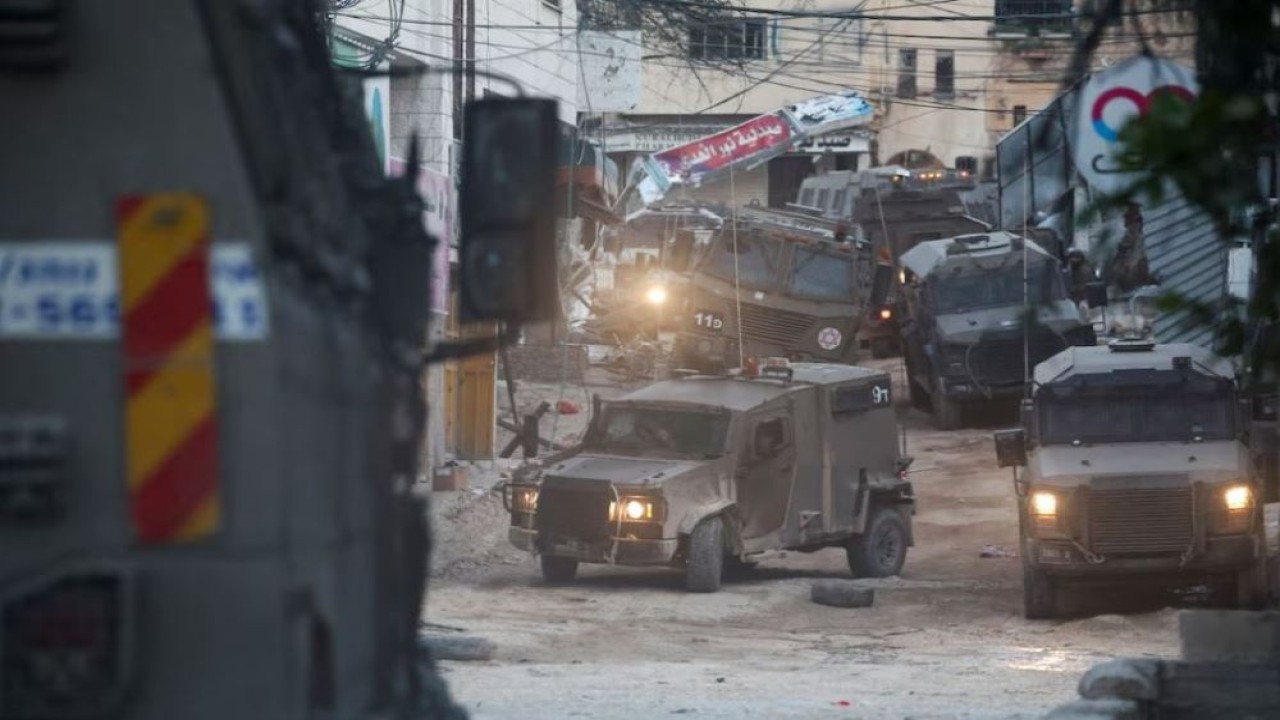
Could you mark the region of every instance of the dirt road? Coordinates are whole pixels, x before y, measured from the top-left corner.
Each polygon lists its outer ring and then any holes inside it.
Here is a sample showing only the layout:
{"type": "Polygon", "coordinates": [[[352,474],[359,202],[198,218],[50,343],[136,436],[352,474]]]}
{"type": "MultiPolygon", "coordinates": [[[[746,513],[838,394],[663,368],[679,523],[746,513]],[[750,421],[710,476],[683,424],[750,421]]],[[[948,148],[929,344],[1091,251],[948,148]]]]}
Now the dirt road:
{"type": "Polygon", "coordinates": [[[1016,549],[1016,521],[1010,477],[994,467],[990,429],[933,432],[926,417],[914,411],[907,415],[909,451],[917,459],[912,477],[919,499],[916,540],[901,578],[880,581],[872,609],[842,610],[811,604],[808,589],[813,578],[849,576],[841,550],[771,560],[714,595],[685,594],[679,572],[584,566],[573,586],[549,588],[540,581],[535,560],[506,546],[502,505],[491,495],[442,500],[441,559],[428,599],[428,620],[485,636],[498,644],[497,658],[487,663],[443,663],[454,695],[478,718],[650,718],[680,715],[704,718],[1035,718],[1073,697],[1079,675],[1094,663],[1116,656],[1173,656],[1177,653],[1174,610],[1056,622],[1028,622],[1021,618],[1019,562],[1016,557],[980,558],[984,546],[1016,549]]]}

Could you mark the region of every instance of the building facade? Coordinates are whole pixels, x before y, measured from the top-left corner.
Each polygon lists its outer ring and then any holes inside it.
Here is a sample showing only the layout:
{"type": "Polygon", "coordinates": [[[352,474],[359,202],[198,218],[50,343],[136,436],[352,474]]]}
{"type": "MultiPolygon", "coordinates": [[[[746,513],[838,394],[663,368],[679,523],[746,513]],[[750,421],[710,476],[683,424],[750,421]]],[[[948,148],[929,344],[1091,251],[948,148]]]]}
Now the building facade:
{"type": "MultiPolygon", "coordinates": [[[[437,257],[432,303],[435,318],[429,343],[492,334],[494,327],[464,327],[457,322],[457,297],[452,284],[457,264],[456,185],[463,129],[463,108],[468,99],[522,94],[557,99],[562,126],[570,132],[576,125],[579,75],[576,47],[577,16],[575,3],[561,0],[409,0],[402,4],[393,0],[331,0],[334,63],[366,70],[389,70],[389,76],[365,81],[366,107],[373,108],[372,96],[385,93],[384,116],[369,112],[374,139],[384,135],[387,170],[403,173],[412,138],[418,137],[421,168],[418,187],[427,205],[424,221],[432,233],[444,241],[437,257]]],[[[487,459],[493,456],[497,359],[492,353],[430,367],[422,380],[429,403],[427,435],[424,439],[425,467],[436,467],[451,459],[487,459]]]]}

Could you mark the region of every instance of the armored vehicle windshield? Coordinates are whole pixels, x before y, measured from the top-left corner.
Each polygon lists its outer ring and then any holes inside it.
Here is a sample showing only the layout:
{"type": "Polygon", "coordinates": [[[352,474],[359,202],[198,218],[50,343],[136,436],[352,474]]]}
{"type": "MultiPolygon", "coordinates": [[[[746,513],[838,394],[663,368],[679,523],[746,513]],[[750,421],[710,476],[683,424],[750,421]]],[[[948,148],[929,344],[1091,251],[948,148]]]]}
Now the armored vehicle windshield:
{"type": "Polygon", "coordinates": [[[599,434],[587,444],[587,449],[608,454],[637,457],[653,457],[706,458],[718,456],[724,453],[730,419],[727,412],[701,409],[681,409],[637,406],[627,404],[607,406],[604,411],[599,434]]]}
{"type": "Polygon", "coordinates": [[[1041,439],[1046,444],[1153,442],[1174,442],[1196,440],[1228,440],[1234,437],[1234,403],[1230,381],[1221,378],[1183,377],[1168,370],[1168,378],[1154,378],[1141,382],[1097,383],[1076,383],[1044,387],[1039,393],[1041,439]]]}
{"type": "Polygon", "coordinates": [[[782,266],[783,246],[779,240],[754,233],[740,233],[736,239],[730,233],[722,233],[711,253],[701,270],[721,280],[735,283],[735,273],[741,286],[759,289],[771,289],[777,285],[782,266]]]}
{"type": "MultiPolygon", "coordinates": [[[[956,313],[985,308],[1024,304],[1023,274],[1021,266],[1016,263],[993,270],[975,270],[948,275],[939,275],[933,282],[934,305],[938,313],[956,313]]],[[[1049,262],[1032,263],[1027,279],[1028,283],[1026,298],[1033,302],[1045,303],[1066,299],[1066,292],[1061,278],[1049,262]]]]}

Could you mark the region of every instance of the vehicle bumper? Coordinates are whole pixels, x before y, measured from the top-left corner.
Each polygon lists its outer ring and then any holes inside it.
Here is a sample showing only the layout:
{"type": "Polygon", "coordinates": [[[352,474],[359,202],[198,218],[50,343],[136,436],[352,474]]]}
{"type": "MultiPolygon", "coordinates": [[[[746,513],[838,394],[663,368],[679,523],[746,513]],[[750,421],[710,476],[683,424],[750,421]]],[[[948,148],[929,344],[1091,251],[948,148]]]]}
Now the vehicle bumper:
{"type": "Polygon", "coordinates": [[[513,526],[509,530],[509,540],[514,546],[523,550],[542,552],[560,557],[572,558],[581,562],[626,565],[670,565],[678,551],[679,539],[642,540],[626,539],[586,541],[558,537],[548,550],[538,546],[538,531],[513,526]]]}
{"type": "Polygon", "coordinates": [[[1229,536],[1208,539],[1204,550],[1191,556],[1183,563],[1181,553],[1163,553],[1158,555],[1139,557],[1108,556],[1100,563],[1090,563],[1078,548],[1068,541],[1025,539],[1023,543],[1024,556],[1030,565],[1054,575],[1095,576],[1143,574],[1166,574],[1234,572],[1249,567],[1261,557],[1255,536],[1229,536]]]}

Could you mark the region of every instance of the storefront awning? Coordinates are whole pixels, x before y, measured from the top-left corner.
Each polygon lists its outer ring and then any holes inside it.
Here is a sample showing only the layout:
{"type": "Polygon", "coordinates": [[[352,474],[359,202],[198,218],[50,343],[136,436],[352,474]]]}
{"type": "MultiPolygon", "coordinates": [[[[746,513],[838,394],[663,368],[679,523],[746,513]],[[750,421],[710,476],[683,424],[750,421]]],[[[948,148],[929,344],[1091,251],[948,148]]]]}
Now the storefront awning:
{"type": "Polygon", "coordinates": [[[621,222],[621,218],[613,214],[609,209],[616,203],[620,187],[618,165],[607,157],[598,145],[581,137],[576,127],[561,123],[560,158],[557,180],[560,197],[564,199],[561,212],[561,217],[587,217],[603,223],[610,224],[621,222]]]}

